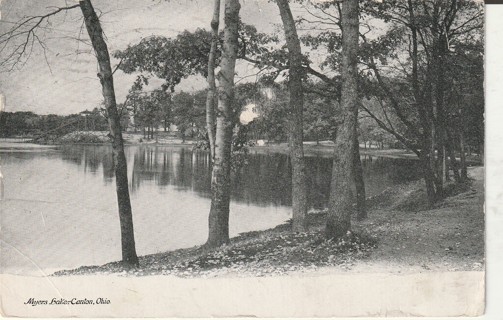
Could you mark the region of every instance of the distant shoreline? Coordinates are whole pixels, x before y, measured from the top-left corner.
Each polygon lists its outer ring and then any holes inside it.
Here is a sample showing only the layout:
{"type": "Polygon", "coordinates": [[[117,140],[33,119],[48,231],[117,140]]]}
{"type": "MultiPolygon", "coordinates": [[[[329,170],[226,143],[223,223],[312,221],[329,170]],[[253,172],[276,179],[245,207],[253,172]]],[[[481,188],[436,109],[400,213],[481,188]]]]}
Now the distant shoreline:
{"type": "MultiPolygon", "coordinates": [[[[109,145],[109,141],[95,142],[69,142],[51,143],[49,144],[34,142],[32,138],[0,138],[0,151],[4,150],[3,142],[12,143],[17,143],[20,145],[16,149],[22,148],[24,144],[30,145],[30,150],[38,147],[42,148],[48,148],[69,145],[87,145],[104,146],[109,145]]],[[[197,141],[188,139],[184,142],[179,139],[165,139],[151,140],[139,141],[139,139],[130,140],[126,139],[133,136],[137,138],[142,135],[131,133],[126,133],[124,139],[125,146],[159,146],[182,147],[194,147],[197,141]]],[[[360,155],[399,159],[418,160],[418,157],[412,152],[405,149],[394,149],[388,148],[384,149],[374,148],[364,148],[360,146],[360,155]]],[[[304,152],[305,156],[312,156],[331,157],[334,151],[334,144],[330,141],[322,141],[317,144],[313,141],[304,141],[304,152]]],[[[270,153],[279,153],[286,154],[289,152],[287,142],[280,143],[271,143],[261,146],[250,146],[249,148],[252,152],[265,154],[270,153]]],[[[467,160],[468,165],[472,166],[483,164],[477,155],[471,155],[467,160]]]]}

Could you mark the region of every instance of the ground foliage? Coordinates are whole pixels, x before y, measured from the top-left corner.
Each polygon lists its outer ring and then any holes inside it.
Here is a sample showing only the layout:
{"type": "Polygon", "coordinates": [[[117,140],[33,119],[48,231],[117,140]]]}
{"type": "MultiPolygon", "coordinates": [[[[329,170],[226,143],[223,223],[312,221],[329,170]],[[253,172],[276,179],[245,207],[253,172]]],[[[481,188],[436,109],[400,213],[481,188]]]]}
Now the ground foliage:
{"type": "Polygon", "coordinates": [[[365,259],[377,244],[375,240],[363,234],[349,233],[344,237],[338,240],[326,240],[321,231],[314,231],[299,233],[292,233],[288,231],[291,227],[289,223],[264,232],[251,232],[232,239],[230,244],[217,249],[210,250],[202,246],[158,254],[150,255],[140,258],[140,268],[126,270],[121,263],[116,262],[97,267],[84,267],[74,270],[57,272],[56,275],[117,273],[127,275],[174,275],[184,277],[209,276],[226,273],[257,276],[280,275],[295,271],[309,271],[324,266],[349,266],[356,260],[365,259]]]}

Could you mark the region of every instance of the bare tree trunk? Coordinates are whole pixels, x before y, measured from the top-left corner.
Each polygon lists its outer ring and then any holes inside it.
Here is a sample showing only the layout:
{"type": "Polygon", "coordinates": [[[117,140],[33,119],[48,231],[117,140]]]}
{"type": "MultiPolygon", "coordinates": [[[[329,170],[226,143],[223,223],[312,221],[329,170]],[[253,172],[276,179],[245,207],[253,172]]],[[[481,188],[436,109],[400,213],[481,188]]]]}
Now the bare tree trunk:
{"type": "Polygon", "coordinates": [[[103,31],[98,17],[92,5],[90,0],[81,0],[79,4],[84,17],[86,27],[98,60],[99,70],[98,76],[102,86],[103,95],[108,116],[108,120],[113,150],[113,158],[115,170],[116,182],[116,189],[119,211],[120,224],[121,228],[122,262],[129,266],[138,266],[138,259],[135,248],[135,244],[132,213],[128,188],[127,165],[124,149],[119,115],[117,110],[115,94],[114,90],[113,77],[108,49],[106,43],[103,38],[103,31]]]}
{"type": "Polygon", "coordinates": [[[484,139],[479,134],[478,138],[479,146],[479,153],[480,159],[482,164],[484,164],[484,139]]]}
{"type": "Polygon", "coordinates": [[[284,28],[287,45],[289,52],[289,90],[290,98],[289,105],[290,109],[289,116],[289,143],[290,159],[292,166],[292,201],[293,221],[292,230],[301,232],[307,230],[307,222],[306,218],[307,210],[307,202],[306,175],[303,146],[303,102],[304,98],[303,87],[303,72],[301,47],[292,13],[291,12],[288,0],[276,0],[280,13],[284,28]]]}
{"type": "Polygon", "coordinates": [[[462,181],[466,181],[468,177],[467,176],[467,167],[465,150],[465,146],[464,135],[462,130],[459,130],[459,134],[460,152],[460,157],[461,175],[461,179],[462,181]]]}
{"type": "Polygon", "coordinates": [[[220,0],[215,0],[213,16],[211,23],[212,35],[212,39],[208,62],[208,73],[207,77],[208,89],[206,103],[206,123],[212,161],[214,160],[215,154],[215,107],[216,93],[215,72],[216,54],[219,37],[218,33],[220,16],[220,0]]]}
{"type": "Polygon", "coordinates": [[[224,40],[222,56],[220,64],[220,71],[218,75],[218,110],[216,118],[217,122],[215,140],[215,156],[212,171],[212,177],[211,186],[212,194],[211,207],[209,215],[209,234],[206,246],[215,247],[229,242],[229,214],[230,192],[230,169],[232,136],[234,123],[232,107],[234,100],[234,77],[238,46],[238,36],[239,14],[240,7],[239,0],[225,0],[225,15],[224,40]]]}
{"type": "Polygon", "coordinates": [[[444,139],[442,150],[442,156],[443,154],[442,161],[442,173],[443,183],[445,184],[446,181],[450,181],[450,177],[449,170],[447,163],[447,157],[446,146],[445,146],[447,142],[444,139]]]}
{"type": "Polygon", "coordinates": [[[344,235],[350,230],[351,224],[351,215],[354,210],[352,205],[351,188],[355,126],[357,121],[358,95],[357,79],[358,79],[357,61],[359,32],[359,0],[345,0],[342,4],[341,18],[343,31],[342,48],[341,79],[342,77],[341,105],[343,122],[338,129],[335,146],[328,214],[325,233],[327,238],[339,238],[344,235]]]}
{"type": "Polygon", "coordinates": [[[357,220],[363,220],[367,218],[366,203],[366,196],[365,185],[363,175],[363,170],[361,161],[360,157],[358,136],[355,129],[354,141],[353,158],[353,173],[356,192],[356,198],[357,220]]]}
{"type": "Polygon", "coordinates": [[[412,0],[407,0],[409,16],[411,22],[408,26],[412,34],[412,47],[410,53],[412,61],[412,85],[416,107],[418,111],[420,123],[423,130],[421,135],[422,145],[422,149],[421,153],[416,152],[420,159],[427,192],[429,205],[433,205],[437,199],[437,192],[438,180],[436,176],[436,152],[435,154],[437,140],[436,123],[435,117],[436,113],[436,107],[433,100],[433,90],[432,86],[433,78],[433,73],[429,64],[427,72],[429,78],[423,93],[420,87],[418,72],[419,68],[418,37],[418,26],[416,20],[415,7],[412,0]]]}
{"type": "Polygon", "coordinates": [[[428,200],[429,205],[431,206],[435,203],[437,199],[435,185],[435,177],[434,172],[431,166],[431,162],[429,158],[429,152],[425,152],[420,155],[420,159],[422,168],[423,177],[425,181],[426,188],[428,200]]]}
{"type": "Polygon", "coordinates": [[[453,175],[456,182],[460,182],[461,178],[459,170],[459,166],[455,156],[454,147],[455,143],[451,133],[449,130],[446,130],[448,140],[446,146],[447,150],[450,160],[450,166],[453,172],[453,175]]]}
{"type": "MultiPolygon", "coordinates": [[[[435,109],[434,120],[437,133],[437,148],[438,152],[437,169],[437,199],[440,199],[444,197],[444,183],[446,176],[445,164],[447,155],[446,156],[445,148],[447,141],[447,135],[446,131],[447,125],[445,110],[445,59],[447,47],[446,38],[448,36],[444,34],[444,30],[440,30],[436,24],[432,24],[432,33],[434,34],[433,45],[432,63],[433,69],[434,105],[435,109]]],[[[434,16],[438,14],[436,8],[432,11],[434,16]]]]}

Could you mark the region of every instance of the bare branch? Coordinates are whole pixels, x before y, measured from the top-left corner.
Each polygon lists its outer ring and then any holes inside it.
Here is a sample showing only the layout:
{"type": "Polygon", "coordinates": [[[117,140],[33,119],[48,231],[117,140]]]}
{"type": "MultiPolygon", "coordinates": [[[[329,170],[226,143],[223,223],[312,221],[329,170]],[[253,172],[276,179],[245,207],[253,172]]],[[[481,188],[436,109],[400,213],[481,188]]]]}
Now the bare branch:
{"type": "Polygon", "coordinates": [[[4,61],[0,62],[0,66],[4,66],[13,59],[15,59],[10,69],[12,70],[21,60],[26,55],[30,56],[31,53],[36,40],[42,47],[44,51],[44,55],[47,63],[46,53],[47,47],[43,45],[41,40],[36,33],[37,28],[43,29],[42,23],[49,20],[49,18],[61,12],[65,12],[72,9],[79,8],[79,4],[66,7],[58,7],[54,10],[44,15],[34,16],[26,18],[19,22],[10,30],[0,35],[0,42],[3,46],[1,52],[2,52],[7,48],[7,44],[15,39],[20,37],[24,39],[21,44],[14,47],[14,49],[7,57],[4,61]]]}
{"type": "Polygon", "coordinates": [[[315,70],[309,66],[306,66],[305,68],[307,73],[308,73],[317,77],[325,82],[329,84],[335,84],[335,79],[333,78],[331,78],[322,73],[315,70]]]}
{"type": "Polygon", "coordinates": [[[372,112],[362,104],[360,104],[360,106],[370,117],[374,119],[379,126],[381,128],[394,136],[401,142],[417,155],[420,156],[421,153],[419,149],[414,142],[408,139],[403,135],[388,126],[372,112]]]}
{"type": "Polygon", "coordinates": [[[119,69],[121,65],[125,58],[126,57],[122,57],[118,64],[117,65],[112,72],[112,75],[119,69]]]}

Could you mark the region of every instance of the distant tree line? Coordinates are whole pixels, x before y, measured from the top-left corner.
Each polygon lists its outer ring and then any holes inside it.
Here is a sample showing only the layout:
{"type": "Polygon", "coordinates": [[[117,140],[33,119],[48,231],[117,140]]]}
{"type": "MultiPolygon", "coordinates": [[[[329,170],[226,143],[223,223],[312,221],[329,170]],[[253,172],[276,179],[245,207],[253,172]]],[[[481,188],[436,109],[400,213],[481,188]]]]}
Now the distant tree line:
{"type": "Polygon", "coordinates": [[[78,114],[62,115],[51,114],[47,115],[39,115],[32,112],[4,112],[0,113],[0,137],[29,137],[31,138],[46,135],[63,135],[75,131],[103,131],[108,130],[107,120],[99,109],[96,108],[91,111],[84,111],[78,114]]]}

